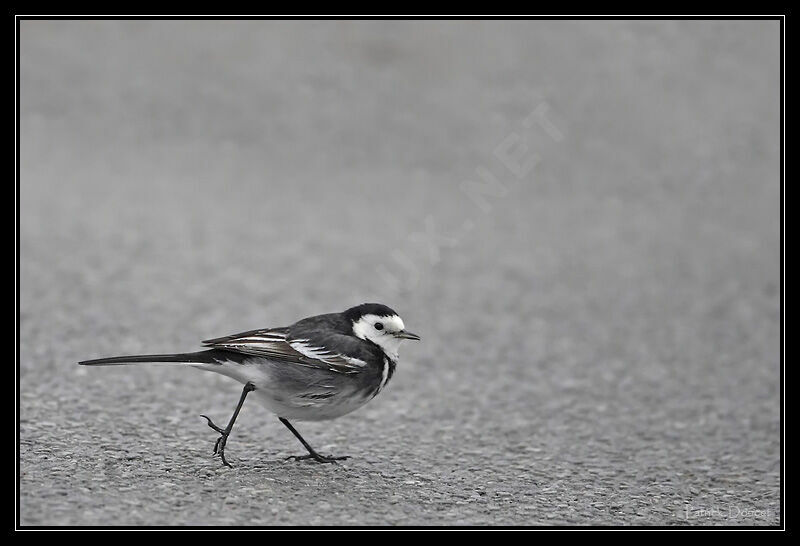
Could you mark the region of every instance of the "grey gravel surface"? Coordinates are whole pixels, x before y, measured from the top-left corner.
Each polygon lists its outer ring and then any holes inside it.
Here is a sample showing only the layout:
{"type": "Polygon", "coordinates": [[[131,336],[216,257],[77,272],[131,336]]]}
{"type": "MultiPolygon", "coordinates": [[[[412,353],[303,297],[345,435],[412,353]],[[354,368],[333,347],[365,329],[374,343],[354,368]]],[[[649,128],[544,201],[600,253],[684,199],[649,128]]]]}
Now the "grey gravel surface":
{"type": "Polygon", "coordinates": [[[21,175],[20,516],[22,525],[776,525],[780,518],[778,22],[459,22],[373,23],[24,21],[21,26],[21,175]],[[340,310],[363,301],[380,301],[397,309],[423,342],[404,346],[396,375],[382,395],[354,414],[329,423],[296,423],[319,451],[353,456],[337,466],[283,460],[303,449],[276,419],[255,403],[246,403],[227,448],[232,470],[210,456],[215,436],[198,414],[226,422],[238,399],[241,386],[222,376],[166,367],[81,368],[77,360],[117,354],[195,350],[199,340],[252,328],[283,325],[307,315],[340,310]],[[477,194],[469,183],[488,171],[498,180],[477,194]]]}

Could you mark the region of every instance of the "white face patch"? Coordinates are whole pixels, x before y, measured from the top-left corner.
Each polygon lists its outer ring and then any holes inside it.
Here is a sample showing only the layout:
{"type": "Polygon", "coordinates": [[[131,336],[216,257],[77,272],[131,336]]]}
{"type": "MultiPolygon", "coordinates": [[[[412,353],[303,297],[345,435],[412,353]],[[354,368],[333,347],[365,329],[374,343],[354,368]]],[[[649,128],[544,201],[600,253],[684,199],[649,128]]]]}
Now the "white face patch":
{"type": "Polygon", "coordinates": [[[369,314],[363,316],[357,321],[353,323],[353,332],[357,337],[371,341],[376,344],[390,357],[394,360],[397,360],[399,347],[404,340],[394,335],[405,329],[404,323],[400,317],[396,315],[388,316],[381,316],[369,314]]]}

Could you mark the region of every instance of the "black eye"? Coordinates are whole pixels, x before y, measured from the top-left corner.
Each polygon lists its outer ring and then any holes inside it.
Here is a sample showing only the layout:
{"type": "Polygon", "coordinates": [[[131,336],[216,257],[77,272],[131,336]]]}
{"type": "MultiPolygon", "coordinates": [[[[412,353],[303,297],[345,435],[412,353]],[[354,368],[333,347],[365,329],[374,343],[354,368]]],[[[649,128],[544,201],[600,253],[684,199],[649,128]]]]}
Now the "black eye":
{"type": "Polygon", "coordinates": [[[377,322],[374,324],[374,328],[377,330],[382,330],[384,327],[382,323],[381,322],[377,322]]]}

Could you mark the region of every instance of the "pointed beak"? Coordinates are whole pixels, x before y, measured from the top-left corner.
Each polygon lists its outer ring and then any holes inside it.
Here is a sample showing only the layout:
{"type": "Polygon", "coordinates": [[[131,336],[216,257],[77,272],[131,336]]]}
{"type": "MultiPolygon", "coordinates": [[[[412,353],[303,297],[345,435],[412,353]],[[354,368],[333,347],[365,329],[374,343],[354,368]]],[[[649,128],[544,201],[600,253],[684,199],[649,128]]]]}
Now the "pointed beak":
{"type": "Polygon", "coordinates": [[[419,340],[421,339],[418,335],[405,330],[402,331],[398,332],[395,335],[395,336],[402,339],[415,340],[419,340]]]}

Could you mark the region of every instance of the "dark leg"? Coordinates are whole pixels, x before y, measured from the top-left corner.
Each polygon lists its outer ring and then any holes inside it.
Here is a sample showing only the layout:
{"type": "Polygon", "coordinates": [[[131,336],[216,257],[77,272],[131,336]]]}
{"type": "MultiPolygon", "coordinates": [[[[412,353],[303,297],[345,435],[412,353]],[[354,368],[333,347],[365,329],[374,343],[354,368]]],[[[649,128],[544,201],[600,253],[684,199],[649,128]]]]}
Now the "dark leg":
{"type": "Polygon", "coordinates": [[[208,422],[209,427],[221,434],[217,440],[214,447],[214,455],[220,457],[224,465],[231,467],[225,457],[224,452],[226,442],[248,393],[256,389],[252,383],[247,382],[244,387],[240,399],[234,412],[228,423],[227,427],[223,429],[215,425],[209,417],[202,415],[208,422]]]}
{"type": "Polygon", "coordinates": [[[279,420],[292,432],[308,451],[309,455],[287,457],[289,459],[302,460],[309,459],[313,459],[318,462],[323,463],[334,463],[338,460],[344,460],[349,458],[349,456],[331,457],[326,457],[319,454],[309,445],[299,433],[290,423],[287,419],[279,417],[279,420]]]}

